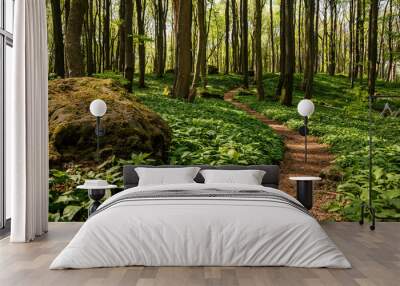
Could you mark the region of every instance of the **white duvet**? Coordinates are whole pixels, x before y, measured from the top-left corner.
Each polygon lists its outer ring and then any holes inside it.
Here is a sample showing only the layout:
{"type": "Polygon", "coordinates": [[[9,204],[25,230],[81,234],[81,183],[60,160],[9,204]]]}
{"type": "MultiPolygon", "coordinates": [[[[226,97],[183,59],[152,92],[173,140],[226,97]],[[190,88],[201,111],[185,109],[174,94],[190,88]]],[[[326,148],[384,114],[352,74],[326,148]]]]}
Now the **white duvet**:
{"type": "MultiPolygon", "coordinates": [[[[315,219],[290,205],[256,199],[210,198],[188,198],[181,200],[175,198],[167,199],[163,198],[137,201],[127,201],[116,204],[96,214],[86,222],[68,245],[51,264],[50,269],[106,267],[135,265],[156,266],[280,266],[350,268],[350,264],[341,252],[331,240],[315,219]]],[[[100,208],[109,203],[130,192],[173,190],[202,190],[206,188],[213,188],[231,190],[263,190],[283,195],[295,201],[292,197],[278,190],[255,185],[209,184],[182,184],[173,185],[138,187],[126,190],[108,199],[100,208]]]]}

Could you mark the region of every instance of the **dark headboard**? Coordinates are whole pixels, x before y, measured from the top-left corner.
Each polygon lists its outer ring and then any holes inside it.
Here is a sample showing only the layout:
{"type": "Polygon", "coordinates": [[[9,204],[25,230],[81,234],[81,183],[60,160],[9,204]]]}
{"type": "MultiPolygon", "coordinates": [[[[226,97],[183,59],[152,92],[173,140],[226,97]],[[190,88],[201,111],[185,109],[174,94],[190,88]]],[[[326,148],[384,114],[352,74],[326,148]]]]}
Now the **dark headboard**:
{"type": "MultiPolygon", "coordinates": [[[[158,166],[138,165],[134,166],[132,165],[126,165],[123,169],[123,175],[124,189],[135,187],[138,185],[139,178],[135,170],[136,167],[163,168],[170,168],[189,167],[194,166],[199,167],[202,169],[211,169],[234,170],[245,170],[252,169],[259,170],[263,170],[267,173],[263,176],[262,185],[266,187],[279,188],[279,175],[280,171],[279,166],[275,165],[252,165],[248,166],[232,165],[215,166],[203,165],[191,165],[187,166],[177,165],[166,165],[158,166]]],[[[198,183],[204,183],[204,179],[200,173],[196,176],[195,181],[198,183]]]]}

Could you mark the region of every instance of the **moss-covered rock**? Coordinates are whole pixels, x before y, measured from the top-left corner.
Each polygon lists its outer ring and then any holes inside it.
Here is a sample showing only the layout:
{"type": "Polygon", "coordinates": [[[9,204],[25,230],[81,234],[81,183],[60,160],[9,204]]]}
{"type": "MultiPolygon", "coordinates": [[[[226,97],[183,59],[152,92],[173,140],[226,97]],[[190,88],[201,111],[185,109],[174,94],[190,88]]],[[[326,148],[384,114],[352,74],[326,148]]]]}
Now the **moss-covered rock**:
{"type": "Polygon", "coordinates": [[[82,163],[89,163],[94,160],[96,152],[95,119],[89,112],[89,107],[92,100],[99,98],[105,101],[108,107],[107,112],[100,122],[105,130],[105,136],[101,138],[101,157],[105,158],[111,155],[115,155],[121,158],[128,158],[133,152],[141,152],[152,153],[152,157],[166,161],[171,139],[171,132],[166,122],[157,114],[135,100],[117,81],[84,77],[85,78],[75,78],[54,80],[49,82],[49,136],[50,164],[54,166],[69,162],[82,163]]]}

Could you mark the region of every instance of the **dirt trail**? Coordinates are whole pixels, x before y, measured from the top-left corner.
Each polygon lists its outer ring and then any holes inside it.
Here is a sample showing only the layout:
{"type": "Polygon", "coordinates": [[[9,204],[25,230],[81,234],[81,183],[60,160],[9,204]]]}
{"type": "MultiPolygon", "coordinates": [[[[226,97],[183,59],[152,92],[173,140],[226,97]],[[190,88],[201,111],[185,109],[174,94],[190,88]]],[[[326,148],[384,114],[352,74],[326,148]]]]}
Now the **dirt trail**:
{"type": "MultiPolygon", "coordinates": [[[[285,192],[295,196],[296,192],[295,183],[289,180],[290,176],[306,175],[319,176],[321,170],[329,166],[334,157],[328,150],[327,146],[319,143],[316,137],[312,136],[308,136],[308,155],[307,164],[304,163],[304,137],[297,132],[290,129],[281,123],[269,119],[260,113],[252,109],[247,105],[240,102],[233,98],[239,89],[233,89],[224,94],[224,100],[231,103],[236,107],[247,112],[248,114],[269,126],[278,134],[283,137],[286,150],[284,159],[281,163],[280,185],[280,189],[285,192]]],[[[314,205],[311,211],[314,216],[319,220],[338,219],[337,217],[322,210],[320,206],[330,200],[334,199],[336,193],[330,192],[326,182],[322,181],[314,185],[314,205]]]]}

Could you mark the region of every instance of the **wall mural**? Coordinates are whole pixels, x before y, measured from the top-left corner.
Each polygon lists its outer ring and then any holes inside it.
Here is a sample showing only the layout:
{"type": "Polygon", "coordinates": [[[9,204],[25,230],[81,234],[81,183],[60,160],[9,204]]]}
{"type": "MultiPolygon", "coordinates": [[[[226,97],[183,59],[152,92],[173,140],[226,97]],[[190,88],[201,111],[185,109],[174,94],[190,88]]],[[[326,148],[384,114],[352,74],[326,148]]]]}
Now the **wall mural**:
{"type": "MultiPolygon", "coordinates": [[[[358,220],[361,203],[367,200],[368,182],[368,94],[394,95],[399,93],[399,50],[400,2],[391,0],[382,2],[353,0],[345,2],[314,0],[295,1],[227,0],[172,1],[164,0],[52,0],[48,2],[49,84],[50,221],[86,220],[89,203],[86,191],[75,188],[87,179],[103,179],[122,188],[122,166],[128,164],[199,164],[224,165],[281,164],[281,189],[292,194],[294,190],[288,175],[303,173],[322,176],[312,212],[319,220],[358,220]],[[295,106],[305,97],[314,101],[315,111],[309,119],[307,131],[311,134],[307,165],[303,159],[304,137],[297,131],[304,123],[295,106]],[[89,109],[91,102],[99,98],[107,104],[105,114],[97,121],[89,109]]],[[[400,108],[399,99],[386,99],[373,102],[375,129],[374,201],[379,216],[391,219],[400,218],[400,124],[398,118],[381,113],[387,103],[394,111],[400,108]]]]}

